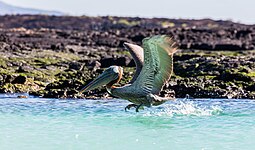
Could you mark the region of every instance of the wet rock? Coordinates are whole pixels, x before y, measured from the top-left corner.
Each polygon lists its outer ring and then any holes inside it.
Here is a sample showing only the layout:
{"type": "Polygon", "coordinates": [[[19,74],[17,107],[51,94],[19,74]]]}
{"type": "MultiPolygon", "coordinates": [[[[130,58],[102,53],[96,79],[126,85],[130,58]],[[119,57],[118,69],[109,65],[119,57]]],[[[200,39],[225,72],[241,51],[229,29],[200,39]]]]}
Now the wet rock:
{"type": "Polygon", "coordinates": [[[50,49],[54,50],[58,50],[56,51],[60,50],[64,50],[65,48],[65,47],[64,43],[59,43],[55,44],[52,44],[50,48],[50,49]]]}
{"type": "Polygon", "coordinates": [[[175,97],[185,97],[188,93],[191,97],[198,98],[254,98],[255,94],[254,89],[254,79],[255,61],[253,51],[243,51],[255,48],[255,27],[252,25],[249,26],[228,21],[214,21],[209,19],[201,20],[183,20],[155,18],[151,19],[141,18],[113,17],[76,17],[66,16],[58,17],[54,16],[26,15],[8,15],[4,16],[0,16],[0,58],[0,92],[17,92],[25,90],[31,94],[46,97],[56,97],[60,98],[77,97],[84,98],[111,97],[106,92],[105,88],[98,89],[82,94],[82,96],[77,95],[77,91],[100,74],[107,67],[114,65],[123,66],[125,73],[119,85],[124,85],[130,81],[135,69],[135,64],[130,55],[123,51],[123,42],[128,41],[141,45],[142,39],[153,35],[164,34],[172,36],[179,45],[180,50],[174,54],[174,72],[169,85],[165,86],[161,94],[163,96],[175,95],[175,97]],[[191,50],[189,49],[201,49],[201,51],[191,50]],[[26,75],[26,79],[20,76],[26,75]],[[20,89],[21,86],[26,88],[20,89]]]}
{"type": "Polygon", "coordinates": [[[18,76],[10,83],[15,84],[24,84],[26,82],[27,78],[24,76],[20,76],[22,75],[18,76]]]}
{"type": "Polygon", "coordinates": [[[3,81],[4,79],[2,75],[0,75],[0,87],[3,83],[3,81]]]}
{"type": "Polygon", "coordinates": [[[0,42],[10,42],[10,40],[7,35],[3,34],[0,33],[0,42]]]}
{"type": "Polygon", "coordinates": [[[132,37],[131,38],[132,41],[135,42],[139,42],[143,40],[143,39],[147,36],[143,34],[139,34],[137,35],[136,35],[132,37]]]}
{"type": "Polygon", "coordinates": [[[62,92],[56,89],[51,89],[51,90],[45,93],[44,93],[43,97],[46,98],[60,98],[61,93],[63,95],[64,92],[62,92]]]}
{"type": "Polygon", "coordinates": [[[174,61],[181,61],[188,60],[193,58],[200,57],[200,55],[195,55],[197,54],[192,55],[188,54],[183,54],[181,55],[175,55],[174,57],[174,61]]]}
{"type": "Polygon", "coordinates": [[[4,80],[4,83],[11,83],[14,79],[15,77],[12,75],[5,75],[3,76],[4,80]]]}
{"type": "MultiPolygon", "coordinates": [[[[183,20],[152,18],[154,19],[139,18],[140,21],[137,21],[137,18],[123,18],[114,17],[109,20],[109,18],[100,17],[96,18],[91,17],[67,17],[35,16],[31,17],[31,16],[22,15],[20,16],[1,16],[3,29],[13,28],[14,26],[19,27],[26,27],[21,30],[17,28],[11,32],[19,32],[19,34],[6,35],[0,32],[3,38],[1,39],[15,39],[14,44],[8,44],[11,45],[16,45],[16,47],[20,48],[20,42],[24,42],[22,48],[26,49],[35,47],[40,48],[58,50],[64,51],[68,45],[80,45],[81,42],[83,46],[92,46],[90,45],[113,47],[122,47],[122,42],[129,40],[139,43],[146,37],[157,34],[163,34],[174,35],[176,42],[181,43],[180,48],[192,48],[206,50],[220,50],[225,49],[230,50],[240,50],[240,48],[251,49],[254,47],[254,27],[227,21],[218,22],[206,19],[204,20],[183,20]],[[171,22],[174,26],[167,29],[163,27],[166,22],[171,22]],[[29,41],[32,36],[34,40],[32,45],[29,41]],[[125,24],[118,23],[119,20],[124,20],[125,24]],[[7,22],[10,18],[13,22],[7,22]],[[26,28],[33,29],[37,30],[27,30],[26,28]],[[246,45],[240,44],[238,41],[246,45]],[[36,39],[41,39],[37,41],[36,39]]],[[[11,40],[4,40],[4,41],[9,43],[11,40]]],[[[12,49],[17,49],[13,47],[12,49]]]]}
{"type": "Polygon", "coordinates": [[[254,31],[247,29],[245,30],[240,30],[236,32],[236,38],[238,38],[239,40],[239,38],[248,36],[248,35],[254,31]]]}
{"type": "Polygon", "coordinates": [[[215,44],[215,49],[218,50],[241,50],[243,48],[241,43],[218,43],[220,44],[215,44]]]}
{"type": "Polygon", "coordinates": [[[211,43],[193,43],[195,44],[191,44],[189,47],[188,45],[186,49],[190,49],[188,48],[193,49],[198,49],[209,50],[216,49],[214,45],[211,43]]]}
{"type": "Polygon", "coordinates": [[[166,89],[160,92],[160,96],[163,97],[175,98],[175,94],[176,95],[174,90],[168,89],[166,89]]]}
{"type": "Polygon", "coordinates": [[[131,61],[130,58],[126,57],[113,58],[109,58],[105,57],[107,58],[102,58],[100,61],[101,67],[105,68],[113,65],[122,66],[128,66],[128,65],[130,62],[131,61]]]}
{"type": "Polygon", "coordinates": [[[80,70],[82,70],[84,65],[84,64],[77,62],[73,62],[69,63],[69,69],[80,70]]]}
{"type": "Polygon", "coordinates": [[[15,71],[18,73],[25,73],[32,72],[34,68],[33,68],[30,66],[19,66],[17,70],[15,71]]]}
{"type": "Polygon", "coordinates": [[[255,83],[254,83],[250,85],[246,88],[246,90],[251,91],[253,91],[254,93],[255,89],[255,83]]]}
{"type": "Polygon", "coordinates": [[[225,81],[240,81],[249,82],[253,82],[253,79],[249,76],[245,75],[241,73],[235,73],[227,71],[223,72],[222,72],[220,76],[217,78],[215,79],[219,79],[225,81]]]}
{"type": "Polygon", "coordinates": [[[106,38],[99,38],[96,43],[96,44],[100,46],[104,46],[115,47],[120,45],[120,41],[114,38],[108,38],[110,37],[106,38]]]}
{"type": "Polygon", "coordinates": [[[92,61],[94,62],[89,63],[88,69],[90,69],[94,71],[97,71],[95,70],[100,69],[101,65],[101,63],[97,61],[92,61]]]}

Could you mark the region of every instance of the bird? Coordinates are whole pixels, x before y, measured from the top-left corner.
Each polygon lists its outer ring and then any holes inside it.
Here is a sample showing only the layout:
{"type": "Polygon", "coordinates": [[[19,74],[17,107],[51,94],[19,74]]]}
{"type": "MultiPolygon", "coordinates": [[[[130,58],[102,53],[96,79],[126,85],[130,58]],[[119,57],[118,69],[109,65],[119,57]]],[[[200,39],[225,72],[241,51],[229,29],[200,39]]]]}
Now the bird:
{"type": "Polygon", "coordinates": [[[124,47],[128,49],[135,62],[136,66],[136,71],[132,79],[129,83],[125,85],[117,88],[114,84],[118,83],[121,79],[123,74],[123,68],[119,66],[111,66],[106,69],[94,80],[89,83],[79,91],[80,94],[97,88],[101,86],[106,85],[106,89],[109,94],[119,98],[127,100],[133,103],[126,106],[124,110],[128,110],[133,107],[135,108],[136,112],[139,112],[139,109],[146,107],[157,106],[169,100],[173,100],[173,98],[163,97],[159,96],[160,92],[165,84],[169,81],[173,71],[173,55],[177,50],[177,44],[174,42],[172,37],[165,35],[156,35],[149,37],[142,39],[142,47],[137,45],[125,42],[124,47]]]}

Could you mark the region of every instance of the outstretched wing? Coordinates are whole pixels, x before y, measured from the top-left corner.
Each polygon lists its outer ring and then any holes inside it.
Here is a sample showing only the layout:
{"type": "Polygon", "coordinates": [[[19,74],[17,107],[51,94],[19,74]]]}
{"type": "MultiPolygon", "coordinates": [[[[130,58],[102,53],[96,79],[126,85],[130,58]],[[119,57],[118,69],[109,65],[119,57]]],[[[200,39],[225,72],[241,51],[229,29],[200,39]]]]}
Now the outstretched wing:
{"type": "Polygon", "coordinates": [[[164,35],[160,35],[158,36],[154,36],[149,38],[145,38],[143,41],[144,55],[144,65],[136,81],[132,84],[133,88],[138,89],[142,89],[144,94],[145,93],[149,93],[158,94],[161,90],[165,83],[170,79],[173,69],[173,53],[175,53],[177,49],[176,45],[175,44],[170,37],[164,35]]]}
{"type": "Polygon", "coordinates": [[[136,65],[136,71],[134,75],[133,76],[132,81],[131,79],[130,84],[134,82],[137,78],[139,75],[141,71],[143,66],[144,60],[143,48],[137,45],[125,42],[124,44],[125,48],[129,50],[130,53],[133,58],[136,65]]]}

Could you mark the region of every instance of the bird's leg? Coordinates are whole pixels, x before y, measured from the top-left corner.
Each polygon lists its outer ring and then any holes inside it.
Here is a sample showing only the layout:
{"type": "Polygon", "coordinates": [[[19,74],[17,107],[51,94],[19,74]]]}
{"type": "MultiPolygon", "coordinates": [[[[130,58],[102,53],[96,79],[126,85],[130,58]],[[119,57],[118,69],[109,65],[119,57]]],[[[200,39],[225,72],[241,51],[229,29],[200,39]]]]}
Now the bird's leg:
{"type": "Polygon", "coordinates": [[[128,110],[133,107],[137,108],[139,106],[135,104],[130,104],[125,107],[125,111],[127,111],[128,108],[128,110]]]}
{"type": "Polygon", "coordinates": [[[136,112],[139,112],[139,108],[143,105],[142,103],[139,105],[137,105],[136,110],[136,112]]]}
{"type": "Polygon", "coordinates": [[[127,111],[128,108],[128,110],[133,107],[136,108],[136,112],[139,112],[139,108],[141,108],[142,107],[143,109],[142,104],[143,106],[142,102],[140,105],[132,104],[130,104],[125,107],[125,111],[127,111]]]}

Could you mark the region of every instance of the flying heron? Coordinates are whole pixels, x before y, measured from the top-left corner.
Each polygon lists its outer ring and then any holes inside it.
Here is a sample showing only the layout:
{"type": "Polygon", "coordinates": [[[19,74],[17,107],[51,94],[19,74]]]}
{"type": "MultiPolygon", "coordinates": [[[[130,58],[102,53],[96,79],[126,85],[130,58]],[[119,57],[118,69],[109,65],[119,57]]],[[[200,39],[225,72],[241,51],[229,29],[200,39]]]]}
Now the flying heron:
{"type": "Polygon", "coordinates": [[[119,87],[113,85],[121,80],[123,72],[123,68],[119,66],[111,66],[108,68],[100,75],[94,80],[85,86],[80,92],[81,93],[100,87],[98,86],[106,85],[108,93],[119,98],[125,99],[133,103],[125,107],[125,110],[135,107],[138,113],[139,108],[144,106],[148,107],[160,105],[161,104],[168,100],[172,98],[160,97],[159,94],[163,87],[169,80],[173,71],[173,55],[177,49],[176,43],[169,37],[165,35],[158,35],[143,39],[142,44],[143,46],[141,47],[137,45],[129,43],[124,43],[124,46],[128,49],[132,56],[135,62],[136,66],[136,72],[133,77],[129,84],[119,87]]]}

